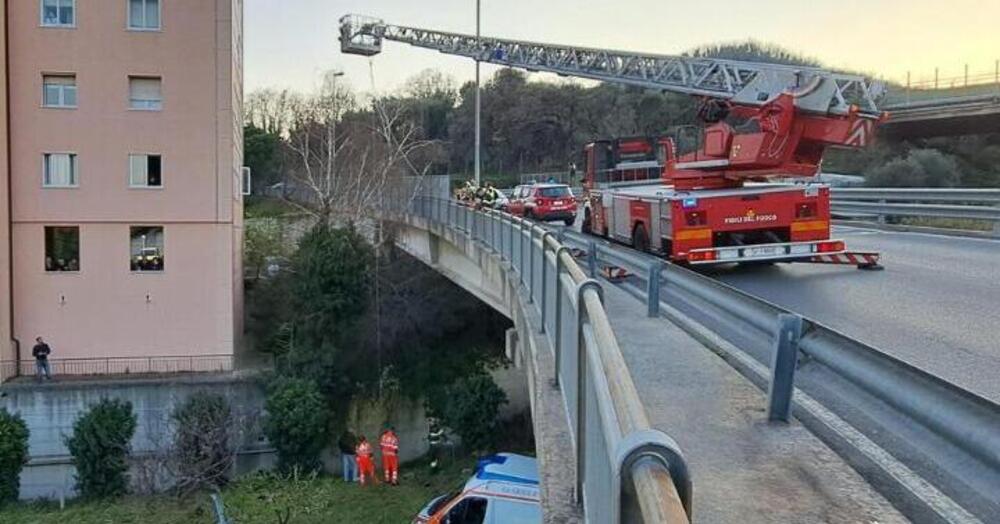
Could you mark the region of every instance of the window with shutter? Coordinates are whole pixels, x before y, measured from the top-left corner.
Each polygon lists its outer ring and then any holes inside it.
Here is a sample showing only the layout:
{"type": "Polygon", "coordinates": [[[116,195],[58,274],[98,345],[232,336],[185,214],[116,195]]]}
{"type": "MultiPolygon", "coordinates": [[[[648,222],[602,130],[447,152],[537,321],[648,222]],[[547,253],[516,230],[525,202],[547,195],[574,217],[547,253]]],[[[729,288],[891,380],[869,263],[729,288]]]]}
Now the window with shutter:
{"type": "Polygon", "coordinates": [[[43,75],[43,104],[45,107],[64,108],[75,108],[77,105],[77,94],[76,77],[73,75],[43,75]]]}
{"type": "Polygon", "coordinates": [[[138,110],[158,110],[162,109],[161,79],[157,77],[129,77],[129,86],[130,108],[138,110]]]}

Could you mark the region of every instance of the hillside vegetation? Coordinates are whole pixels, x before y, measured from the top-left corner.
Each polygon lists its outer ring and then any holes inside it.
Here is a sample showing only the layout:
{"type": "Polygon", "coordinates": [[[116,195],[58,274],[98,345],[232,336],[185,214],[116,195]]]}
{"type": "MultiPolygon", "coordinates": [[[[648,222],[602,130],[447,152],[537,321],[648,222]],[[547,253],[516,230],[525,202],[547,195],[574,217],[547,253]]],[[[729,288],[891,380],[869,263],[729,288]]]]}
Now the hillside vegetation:
{"type": "MultiPolygon", "coordinates": [[[[483,171],[489,175],[533,173],[567,170],[570,163],[579,164],[583,144],[596,139],[642,135],[663,135],[681,126],[696,125],[697,101],[691,97],[611,84],[587,86],[572,80],[536,81],[520,70],[502,69],[485,82],[483,92],[483,171]]],[[[864,151],[828,151],[824,171],[867,175],[871,186],[949,186],[1000,187],[1000,134],[986,135],[925,139],[908,142],[880,142],[864,151]]],[[[432,141],[434,145],[424,151],[430,174],[451,174],[461,178],[473,172],[474,150],[474,84],[459,85],[440,71],[427,70],[411,79],[403,90],[389,97],[393,103],[405,108],[405,116],[417,127],[420,139],[432,141]]],[[[687,53],[692,56],[708,56],[810,66],[823,66],[818,61],[767,43],[749,42],[703,46],[687,53]]],[[[279,137],[283,105],[274,100],[304,95],[286,92],[267,91],[250,94],[247,122],[279,137]]],[[[256,171],[260,182],[281,180],[290,166],[277,161],[256,171]]],[[[371,121],[372,107],[359,106],[342,116],[345,124],[371,121]]]]}

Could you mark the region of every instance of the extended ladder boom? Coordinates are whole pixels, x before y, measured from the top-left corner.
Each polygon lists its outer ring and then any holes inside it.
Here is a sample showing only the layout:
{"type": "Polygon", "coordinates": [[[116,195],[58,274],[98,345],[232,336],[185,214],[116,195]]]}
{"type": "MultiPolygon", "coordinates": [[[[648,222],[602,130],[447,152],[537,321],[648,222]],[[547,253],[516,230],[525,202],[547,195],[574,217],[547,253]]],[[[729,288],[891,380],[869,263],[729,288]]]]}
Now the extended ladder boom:
{"type": "Polygon", "coordinates": [[[846,115],[855,110],[862,114],[879,115],[878,102],[884,94],[884,85],[861,76],[838,73],[816,68],[708,58],[660,55],[556,45],[468,35],[386,24],[382,20],[356,15],[347,15],[340,19],[340,37],[342,52],[370,56],[381,52],[382,39],[395,41],[494,64],[648,88],[728,100],[736,105],[756,107],[765,105],[783,93],[792,93],[798,110],[812,113],[846,115]]]}

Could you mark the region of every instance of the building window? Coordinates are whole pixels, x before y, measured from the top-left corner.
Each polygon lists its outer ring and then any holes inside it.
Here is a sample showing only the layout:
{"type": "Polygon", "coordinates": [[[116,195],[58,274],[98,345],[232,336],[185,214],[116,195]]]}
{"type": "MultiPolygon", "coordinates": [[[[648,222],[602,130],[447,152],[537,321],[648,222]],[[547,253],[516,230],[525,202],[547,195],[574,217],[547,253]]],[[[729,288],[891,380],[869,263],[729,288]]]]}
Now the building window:
{"type": "Polygon", "coordinates": [[[129,29],[138,30],[160,30],[160,4],[159,0],[129,0],[128,7],[128,11],[129,29]]]}
{"type": "Polygon", "coordinates": [[[162,110],[161,78],[157,77],[129,77],[129,86],[130,108],[138,110],[162,110]]]}
{"type": "Polygon", "coordinates": [[[79,227],[47,226],[44,228],[45,234],[45,272],[72,272],[80,270],[79,255],[79,227]]]}
{"type": "Polygon", "coordinates": [[[47,153],[43,155],[43,186],[55,188],[62,187],[78,187],[77,155],[69,153],[47,153]]]}
{"type": "Polygon", "coordinates": [[[164,228],[160,226],[132,226],[130,230],[130,267],[133,272],[149,272],[164,271],[164,228]]]}
{"type": "Polygon", "coordinates": [[[62,108],[75,108],[77,105],[77,92],[76,79],[75,75],[43,75],[43,104],[45,107],[62,108]]]}
{"type": "Polygon", "coordinates": [[[75,27],[75,0],[41,0],[41,25],[47,27],[75,27]]]}
{"type": "Polygon", "coordinates": [[[161,170],[161,156],[157,155],[134,154],[129,156],[129,183],[130,187],[162,187],[161,170]]]}

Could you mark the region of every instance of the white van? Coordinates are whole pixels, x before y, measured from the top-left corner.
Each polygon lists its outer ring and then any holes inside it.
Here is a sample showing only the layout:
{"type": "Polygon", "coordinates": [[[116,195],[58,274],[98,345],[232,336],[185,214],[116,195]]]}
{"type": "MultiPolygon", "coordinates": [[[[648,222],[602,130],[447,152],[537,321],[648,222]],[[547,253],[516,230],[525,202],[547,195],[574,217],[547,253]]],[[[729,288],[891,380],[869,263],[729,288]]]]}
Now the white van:
{"type": "Polygon", "coordinates": [[[475,473],[460,489],[432,500],[413,520],[413,524],[541,524],[542,518],[537,462],[534,458],[508,453],[501,453],[480,459],[475,473]]]}

